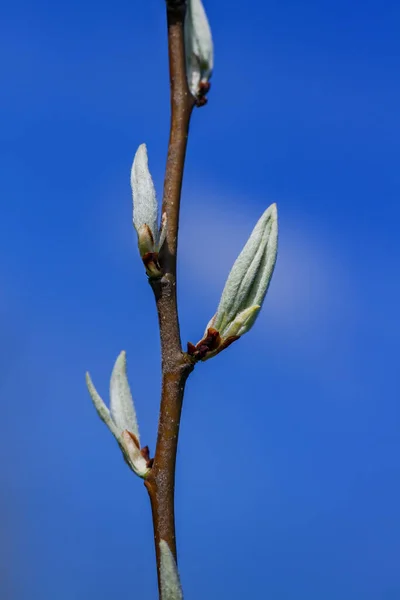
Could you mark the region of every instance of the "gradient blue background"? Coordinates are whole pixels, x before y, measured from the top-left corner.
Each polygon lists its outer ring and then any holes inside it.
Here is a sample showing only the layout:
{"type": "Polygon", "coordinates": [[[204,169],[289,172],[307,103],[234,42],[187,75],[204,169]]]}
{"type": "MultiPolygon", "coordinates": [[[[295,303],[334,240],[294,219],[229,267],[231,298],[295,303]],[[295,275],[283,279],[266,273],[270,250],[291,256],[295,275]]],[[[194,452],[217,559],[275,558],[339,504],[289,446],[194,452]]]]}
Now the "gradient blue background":
{"type": "MultiPolygon", "coordinates": [[[[183,341],[197,342],[216,307],[228,270],[260,214],[273,200],[279,204],[280,253],[272,285],[256,328],[221,356],[197,367],[189,382],[184,409],[177,472],[177,526],[182,580],[187,600],[251,599],[294,600],[398,600],[400,596],[399,290],[400,10],[399,2],[292,1],[215,2],[206,3],[215,43],[215,70],[208,107],[194,111],[183,194],[179,292],[183,341]]],[[[152,171],[160,197],[169,126],[169,99],[164,2],[50,2],[19,0],[3,6],[0,30],[1,122],[0,315],[1,457],[0,589],[3,600],[114,600],[118,597],[155,600],[156,590],[150,510],[143,484],[129,473],[110,434],[96,416],[83,382],[86,368],[106,400],[112,364],[121,349],[127,349],[129,376],[138,411],[143,441],[154,450],[159,396],[159,346],[154,303],[139,260],[131,222],[130,167],[137,145],[147,142],[152,171]]]]}

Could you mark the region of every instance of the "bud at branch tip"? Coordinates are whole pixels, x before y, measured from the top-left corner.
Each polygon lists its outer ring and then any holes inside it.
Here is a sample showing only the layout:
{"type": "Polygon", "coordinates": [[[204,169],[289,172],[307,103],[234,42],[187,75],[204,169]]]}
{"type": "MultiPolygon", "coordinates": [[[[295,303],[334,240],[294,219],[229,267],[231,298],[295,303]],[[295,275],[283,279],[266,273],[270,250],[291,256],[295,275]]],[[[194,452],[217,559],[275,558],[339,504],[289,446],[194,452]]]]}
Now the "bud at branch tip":
{"type": "Polygon", "coordinates": [[[196,103],[199,107],[207,103],[206,95],[211,87],[209,81],[212,74],[214,63],[214,54],[212,37],[210,28],[205,10],[201,0],[187,0],[187,7],[184,27],[185,47],[186,69],[188,84],[191,93],[196,99],[196,103]]]}

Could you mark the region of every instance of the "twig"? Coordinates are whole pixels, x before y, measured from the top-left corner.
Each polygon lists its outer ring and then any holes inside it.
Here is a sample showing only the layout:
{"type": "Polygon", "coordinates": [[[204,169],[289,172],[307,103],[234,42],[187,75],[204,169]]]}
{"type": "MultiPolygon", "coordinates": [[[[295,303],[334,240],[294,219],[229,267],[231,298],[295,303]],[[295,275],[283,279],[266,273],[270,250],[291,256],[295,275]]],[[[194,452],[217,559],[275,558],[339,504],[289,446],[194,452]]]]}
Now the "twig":
{"type": "Polygon", "coordinates": [[[179,326],[176,289],[176,273],[180,199],[190,119],[195,100],[188,89],[185,66],[184,31],[185,2],[181,0],[167,0],[167,15],[171,100],[171,116],[170,135],[166,168],[162,212],[167,218],[167,231],[166,242],[160,255],[160,263],[163,274],[161,279],[149,280],[155,295],[159,321],[161,344],[162,384],[160,414],[156,448],[153,466],[145,484],[150,497],[153,519],[158,576],[160,583],[160,553],[159,544],[161,539],[165,540],[176,558],[174,499],[175,466],[182,405],[185,385],[188,376],[194,367],[194,361],[182,350],[179,326]]]}

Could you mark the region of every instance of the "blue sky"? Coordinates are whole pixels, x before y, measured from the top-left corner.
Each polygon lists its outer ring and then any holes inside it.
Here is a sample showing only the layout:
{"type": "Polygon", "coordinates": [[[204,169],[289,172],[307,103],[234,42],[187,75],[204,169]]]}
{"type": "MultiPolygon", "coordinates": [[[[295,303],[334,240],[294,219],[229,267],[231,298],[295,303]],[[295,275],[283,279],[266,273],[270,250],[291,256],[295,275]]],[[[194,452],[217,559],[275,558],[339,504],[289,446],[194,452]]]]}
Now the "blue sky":
{"type": "MultiPolygon", "coordinates": [[[[215,42],[215,69],[208,106],[193,114],[183,194],[179,273],[182,338],[196,343],[216,308],[228,270],[262,211],[272,202],[279,204],[280,252],[274,277],[261,315],[253,331],[216,358],[197,367],[188,384],[183,416],[177,474],[177,528],[182,580],[187,600],[221,599],[396,600],[400,597],[399,368],[399,243],[400,57],[398,2],[261,2],[206,2],[215,42]]],[[[143,441],[154,450],[159,400],[159,346],[154,303],[139,260],[131,221],[130,166],[138,144],[147,142],[152,171],[160,197],[170,121],[164,2],[72,2],[60,4],[19,0],[3,8],[0,37],[2,91],[0,97],[1,143],[0,296],[2,420],[0,587],[8,600],[109,600],[119,596],[149,600],[157,598],[150,512],[143,484],[129,473],[110,434],[96,416],[83,381],[87,368],[105,399],[113,361],[122,348],[127,351],[129,376],[138,411],[143,441]]]]}

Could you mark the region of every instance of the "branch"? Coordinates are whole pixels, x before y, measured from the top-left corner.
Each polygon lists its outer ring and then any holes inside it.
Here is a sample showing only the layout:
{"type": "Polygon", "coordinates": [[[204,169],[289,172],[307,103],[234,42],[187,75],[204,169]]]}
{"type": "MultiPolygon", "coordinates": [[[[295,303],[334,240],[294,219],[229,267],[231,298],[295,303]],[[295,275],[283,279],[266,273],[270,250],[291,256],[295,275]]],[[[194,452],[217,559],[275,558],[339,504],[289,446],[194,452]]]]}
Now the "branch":
{"type": "Polygon", "coordinates": [[[182,351],[178,316],[176,286],[177,248],[181,191],[190,118],[195,102],[188,88],[185,66],[184,33],[185,0],[167,0],[167,11],[171,106],[170,134],[163,195],[162,214],[167,216],[167,232],[166,241],[160,254],[160,263],[163,274],[161,279],[150,280],[155,296],[159,321],[161,344],[162,384],[160,414],[156,448],[153,466],[145,484],[150,497],[153,520],[158,577],[160,586],[160,540],[165,540],[176,559],[174,500],[175,469],[179,429],[185,384],[188,376],[194,367],[193,360],[182,351]]]}

